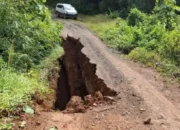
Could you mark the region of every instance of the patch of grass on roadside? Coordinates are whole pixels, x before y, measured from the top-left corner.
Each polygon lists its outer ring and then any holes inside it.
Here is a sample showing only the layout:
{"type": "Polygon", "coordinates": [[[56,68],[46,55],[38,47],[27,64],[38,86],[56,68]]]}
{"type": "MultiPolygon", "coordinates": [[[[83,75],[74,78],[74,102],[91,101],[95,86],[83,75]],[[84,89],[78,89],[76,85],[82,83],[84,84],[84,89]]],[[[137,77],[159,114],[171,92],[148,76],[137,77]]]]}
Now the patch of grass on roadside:
{"type": "Polygon", "coordinates": [[[15,110],[18,105],[22,105],[30,103],[32,99],[32,95],[37,91],[41,92],[42,93],[47,93],[48,91],[48,87],[44,84],[36,79],[31,77],[26,74],[20,73],[15,72],[12,68],[8,68],[1,58],[0,57],[0,62],[1,66],[0,71],[0,109],[0,113],[4,112],[2,111],[6,111],[6,112],[15,110]]]}
{"type": "Polygon", "coordinates": [[[144,64],[149,67],[157,67],[155,66],[156,64],[154,63],[159,63],[161,60],[159,56],[154,52],[149,52],[144,48],[137,48],[132,51],[131,52],[129,55],[129,58],[134,59],[132,60],[138,61],[144,64]]]}
{"type": "Polygon", "coordinates": [[[49,82],[47,77],[54,74],[54,73],[58,74],[60,67],[57,59],[61,56],[63,55],[63,50],[61,46],[56,46],[52,51],[50,55],[43,60],[40,65],[33,69],[28,72],[30,73],[20,73],[13,69],[7,66],[7,64],[2,60],[4,59],[0,58],[0,105],[0,115],[1,117],[1,113],[5,111],[6,113],[9,112],[15,111],[17,106],[22,106],[27,104],[31,105],[32,101],[32,98],[35,93],[38,92],[43,96],[45,97],[46,96],[51,92],[48,86],[48,82],[49,82]]]}

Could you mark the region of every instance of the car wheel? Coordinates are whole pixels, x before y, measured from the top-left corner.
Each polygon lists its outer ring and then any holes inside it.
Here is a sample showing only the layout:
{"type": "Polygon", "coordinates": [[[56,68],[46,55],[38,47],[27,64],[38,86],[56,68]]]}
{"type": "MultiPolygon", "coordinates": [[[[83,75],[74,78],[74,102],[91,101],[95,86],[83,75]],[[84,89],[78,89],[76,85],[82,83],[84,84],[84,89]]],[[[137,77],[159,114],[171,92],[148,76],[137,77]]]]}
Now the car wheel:
{"type": "Polygon", "coordinates": [[[60,13],[56,11],[56,16],[59,17],[60,17],[60,13]]]}
{"type": "Polygon", "coordinates": [[[66,19],[66,14],[63,14],[63,18],[66,19]]]}
{"type": "Polygon", "coordinates": [[[58,12],[56,10],[55,13],[56,17],[58,17],[58,12]]]}

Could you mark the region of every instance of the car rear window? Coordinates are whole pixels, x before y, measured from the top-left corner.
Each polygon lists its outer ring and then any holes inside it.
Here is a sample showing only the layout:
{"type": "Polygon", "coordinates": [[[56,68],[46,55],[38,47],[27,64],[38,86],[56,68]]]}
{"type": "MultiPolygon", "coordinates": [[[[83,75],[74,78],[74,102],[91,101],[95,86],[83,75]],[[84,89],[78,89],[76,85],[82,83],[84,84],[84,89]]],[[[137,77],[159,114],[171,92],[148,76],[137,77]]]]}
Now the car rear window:
{"type": "Polygon", "coordinates": [[[62,8],[64,6],[60,5],[57,5],[58,8],[62,8]]]}

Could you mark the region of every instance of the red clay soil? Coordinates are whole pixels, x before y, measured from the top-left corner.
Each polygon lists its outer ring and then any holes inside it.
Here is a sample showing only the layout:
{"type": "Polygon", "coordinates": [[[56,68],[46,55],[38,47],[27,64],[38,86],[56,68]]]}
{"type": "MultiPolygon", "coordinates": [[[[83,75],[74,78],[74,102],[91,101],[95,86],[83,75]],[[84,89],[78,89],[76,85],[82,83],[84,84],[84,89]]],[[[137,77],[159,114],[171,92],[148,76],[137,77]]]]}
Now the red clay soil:
{"type": "MultiPolygon", "coordinates": [[[[31,115],[26,115],[21,119],[26,121],[27,123],[24,130],[47,130],[51,128],[56,126],[60,130],[180,130],[180,112],[179,108],[180,98],[180,84],[176,82],[174,83],[167,80],[166,83],[163,79],[158,73],[153,70],[146,68],[141,65],[132,62],[122,58],[115,51],[108,48],[105,45],[97,36],[81,25],[67,20],[68,21],[64,21],[64,29],[62,34],[64,38],[68,35],[77,39],[80,38],[80,43],[84,46],[80,52],[88,58],[90,63],[96,65],[95,75],[104,82],[105,85],[111,90],[117,92],[117,97],[109,97],[105,99],[109,100],[113,100],[113,102],[99,103],[100,104],[95,103],[84,113],[76,113],[66,114],[58,111],[56,112],[46,112],[40,111],[38,114],[30,116],[31,115]]],[[[87,71],[91,69],[91,68],[86,67],[87,71]]],[[[88,85],[88,81],[86,84],[88,85]]]]}

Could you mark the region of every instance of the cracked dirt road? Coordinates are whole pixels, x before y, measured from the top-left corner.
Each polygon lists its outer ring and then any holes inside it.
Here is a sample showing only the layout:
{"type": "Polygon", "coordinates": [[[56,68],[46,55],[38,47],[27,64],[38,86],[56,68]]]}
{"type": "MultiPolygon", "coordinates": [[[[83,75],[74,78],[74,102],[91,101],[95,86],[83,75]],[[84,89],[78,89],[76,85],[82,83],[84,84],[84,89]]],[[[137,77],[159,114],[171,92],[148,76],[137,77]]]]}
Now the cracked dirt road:
{"type": "MultiPolygon", "coordinates": [[[[121,113],[123,108],[132,114],[128,115],[131,122],[135,122],[139,120],[141,124],[145,118],[151,118],[153,122],[153,126],[148,126],[153,129],[160,130],[166,129],[171,130],[180,130],[180,113],[177,107],[170,101],[161,93],[156,88],[158,84],[154,85],[150,81],[137,71],[133,69],[133,66],[128,64],[121,59],[103,44],[103,42],[91,32],[81,25],[71,22],[65,22],[65,28],[64,26],[63,36],[69,35],[76,38],[80,38],[81,43],[84,44],[84,48],[82,50],[83,53],[90,58],[92,63],[97,63],[97,75],[103,79],[110,88],[115,90],[119,92],[119,96],[122,99],[118,101],[119,113],[121,113]],[[138,113],[138,109],[144,109],[147,110],[143,113],[138,113]],[[134,95],[134,97],[130,97],[134,95]]],[[[148,127],[144,128],[137,128],[138,129],[149,129],[148,127]]],[[[116,109],[118,113],[118,108],[116,108],[116,109]]],[[[136,127],[134,125],[134,130],[136,127]]],[[[123,118],[122,116],[119,117],[123,118]]]]}
{"type": "Polygon", "coordinates": [[[118,93],[116,102],[112,104],[106,104],[94,107],[93,107],[85,113],[81,114],[63,114],[59,112],[54,113],[52,112],[44,112],[37,116],[32,119],[28,120],[31,124],[31,128],[35,130],[45,130],[53,126],[57,126],[59,129],[68,130],[180,130],[180,111],[178,107],[180,100],[178,93],[180,90],[177,88],[179,84],[173,88],[165,89],[164,86],[165,86],[163,81],[159,74],[150,69],[141,66],[137,64],[126,60],[122,58],[113,50],[106,47],[104,43],[94,34],[81,24],[63,19],[64,27],[62,34],[63,38],[68,35],[75,38],[80,38],[80,42],[84,45],[82,52],[89,58],[91,63],[95,63],[97,65],[97,69],[96,73],[99,78],[103,79],[106,84],[110,89],[114,90],[118,93]],[[145,126],[144,122],[151,117],[151,123],[145,126]],[[40,125],[36,125],[37,121],[41,120],[44,119],[40,125]]]}

